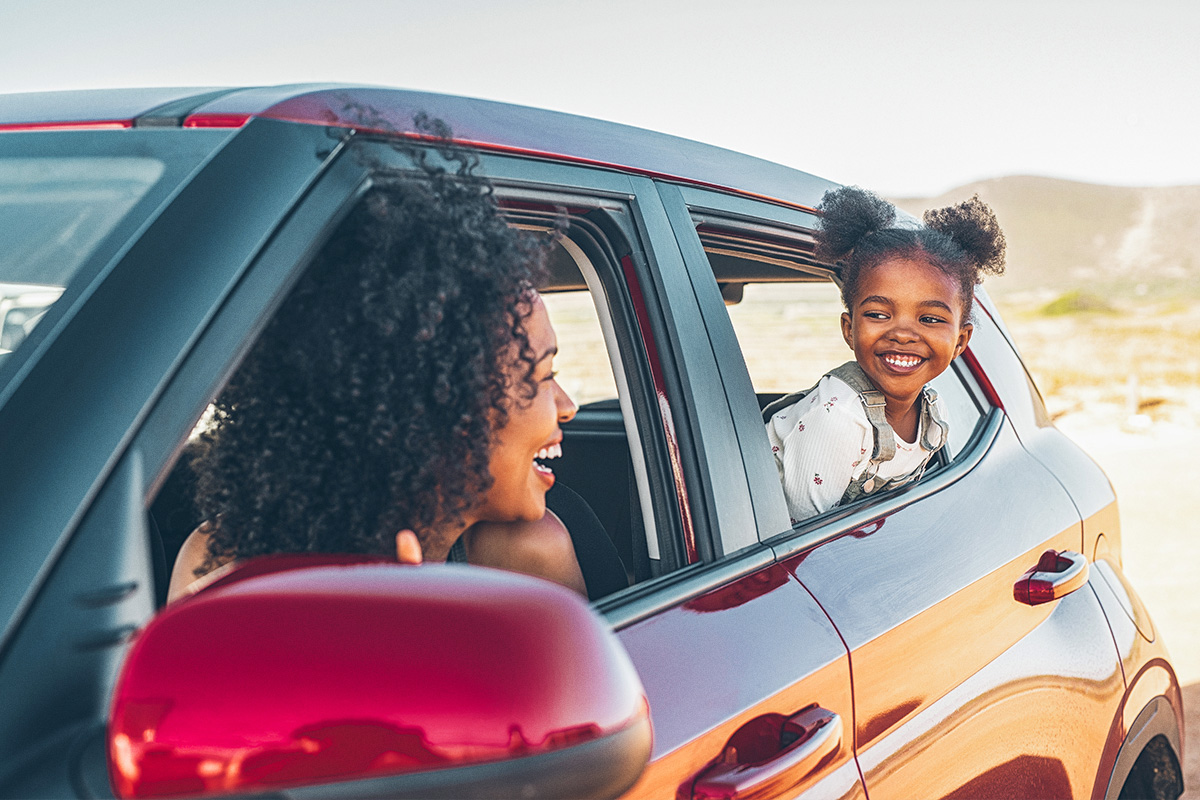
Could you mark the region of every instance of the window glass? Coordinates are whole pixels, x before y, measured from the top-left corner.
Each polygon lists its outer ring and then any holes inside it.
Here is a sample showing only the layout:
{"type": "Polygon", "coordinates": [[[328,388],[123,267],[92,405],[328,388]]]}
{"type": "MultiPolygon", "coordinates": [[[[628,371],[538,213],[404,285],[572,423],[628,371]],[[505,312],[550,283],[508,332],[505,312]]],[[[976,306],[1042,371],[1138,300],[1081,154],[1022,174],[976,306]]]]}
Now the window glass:
{"type": "Polygon", "coordinates": [[[61,294],[69,281],[93,250],[161,176],[165,165],[156,159],[137,157],[81,157],[41,158],[0,158],[0,238],[5,244],[0,250],[0,354],[15,350],[61,294]]]}
{"type": "Polygon", "coordinates": [[[825,372],[851,359],[853,355],[842,338],[839,321],[842,308],[838,287],[828,280],[790,283],[752,283],[744,285],[741,302],[727,306],[755,391],[759,393],[784,394],[805,389],[815,384],[825,372]]]}
{"type": "Polygon", "coordinates": [[[580,406],[598,401],[617,398],[617,390],[599,318],[590,292],[582,291],[546,292],[543,296],[558,339],[559,352],[555,359],[559,383],[580,406]]]}

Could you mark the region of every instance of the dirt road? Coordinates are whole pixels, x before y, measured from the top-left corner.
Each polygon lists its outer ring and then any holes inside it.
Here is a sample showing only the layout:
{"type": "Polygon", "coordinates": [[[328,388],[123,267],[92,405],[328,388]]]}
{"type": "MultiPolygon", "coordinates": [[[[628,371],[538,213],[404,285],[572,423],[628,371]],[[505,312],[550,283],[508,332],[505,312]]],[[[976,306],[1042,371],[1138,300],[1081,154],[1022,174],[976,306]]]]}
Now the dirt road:
{"type": "Polygon", "coordinates": [[[1125,433],[1117,425],[1070,414],[1059,421],[1059,427],[1088,451],[1103,467],[1116,488],[1121,514],[1125,571],[1149,609],[1169,648],[1184,694],[1186,714],[1185,799],[1200,800],[1200,493],[1198,461],[1200,457],[1200,428],[1160,421],[1143,433],[1125,433]]]}

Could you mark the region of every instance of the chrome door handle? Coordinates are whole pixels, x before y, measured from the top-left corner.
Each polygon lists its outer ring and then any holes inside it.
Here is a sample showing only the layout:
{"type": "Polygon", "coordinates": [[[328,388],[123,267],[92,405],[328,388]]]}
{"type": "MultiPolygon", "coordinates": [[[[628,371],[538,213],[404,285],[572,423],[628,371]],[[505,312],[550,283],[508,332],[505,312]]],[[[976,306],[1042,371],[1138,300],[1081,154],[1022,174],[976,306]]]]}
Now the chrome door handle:
{"type": "Polygon", "coordinates": [[[1056,600],[1084,586],[1089,579],[1089,566],[1085,555],[1071,551],[1047,550],[1040,558],[1037,565],[1026,572],[1014,585],[1013,593],[1016,600],[1032,606],[1056,600]]]}
{"type": "Polygon", "coordinates": [[[813,704],[789,718],[774,713],[755,719],[738,730],[730,740],[720,757],[697,775],[690,796],[695,800],[746,800],[778,797],[799,784],[840,750],[843,737],[843,725],[839,715],[813,704]]]}

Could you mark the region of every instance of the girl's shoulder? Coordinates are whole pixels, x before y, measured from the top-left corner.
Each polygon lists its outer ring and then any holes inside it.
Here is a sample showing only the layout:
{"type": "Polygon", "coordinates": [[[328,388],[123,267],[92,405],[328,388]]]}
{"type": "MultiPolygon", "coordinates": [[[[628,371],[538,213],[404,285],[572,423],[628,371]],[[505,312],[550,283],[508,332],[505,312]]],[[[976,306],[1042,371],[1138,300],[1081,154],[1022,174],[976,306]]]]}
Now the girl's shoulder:
{"type": "Polygon", "coordinates": [[[826,374],[813,388],[795,402],[776,411],[772,416],[767,426],[780,436],[803,423],[806,429],[815,426],[822,428],[870,429],[870,425],[857,392],[842,380],[826,374]]]}

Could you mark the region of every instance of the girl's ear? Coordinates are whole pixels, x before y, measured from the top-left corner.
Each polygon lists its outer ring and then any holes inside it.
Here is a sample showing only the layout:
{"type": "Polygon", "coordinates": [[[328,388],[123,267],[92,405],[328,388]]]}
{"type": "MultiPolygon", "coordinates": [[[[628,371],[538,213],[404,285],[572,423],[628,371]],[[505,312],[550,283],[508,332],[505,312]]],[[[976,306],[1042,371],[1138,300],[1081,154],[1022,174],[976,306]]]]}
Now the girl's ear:
{"type": "Polygon", "coordinates": [[[415,533],[411,530],[406,529],[396,533],[397,560],[403,564],[422,564],[423,558],[420,543],[415,533]]]}
{"type": "Polygon", "coordinates": [[[970,340],[973,330],[973,325],[970,323],[964,323],[960,328],[953,357],[957,358],[966,348],[970,340]]]}
{"type": "Polygon", "coordinates": [[[849,312],[843,312],[840,318],[842,334],[847,346],[854,350],[852,335],[852,321],[849,312]]]}

